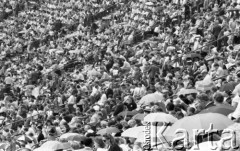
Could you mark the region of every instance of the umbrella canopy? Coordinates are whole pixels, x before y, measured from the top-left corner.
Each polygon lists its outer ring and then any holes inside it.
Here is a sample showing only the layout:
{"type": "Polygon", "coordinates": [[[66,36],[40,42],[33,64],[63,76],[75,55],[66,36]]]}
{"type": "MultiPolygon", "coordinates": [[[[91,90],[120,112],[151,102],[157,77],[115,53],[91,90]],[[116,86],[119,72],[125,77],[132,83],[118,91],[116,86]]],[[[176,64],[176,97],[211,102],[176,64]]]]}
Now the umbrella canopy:
{"type": "Polygon", "coordinates": [[[27,148],[21,148],[16,151],[31,151],[31,149],[27,148]]]}
{"type": "MultiPolygon", "coordinates": [[[[177,130],[182,129],[187,130],[184,132],[188,133],[190,139],[192,140],[194,136],[193,135],[193,130],[196,129],[201,129],[208,130],[212,123],[213,124],[213,128],[218,130],[222,130],[233,124],[233,121],[232,121],[225,116],[221,114],[215,113],[207,113],[203,114],[199,114],[192,116],[185,117],[182,119],[175,122],[172,126],[166,133],[165,138],[169,141],[170,141],[177,137],[178,137],[179,132],[178,134],[175,134],[177,130]]],[[[180,135],[182,136],[181,132],[180,135]]]]}
{"type": "Polygon", "coordinates": [[[123,137],[137,138],[139,134],[140,133],[144,131],[145,127],[146,126],[140,126],[136,127],[130,128],[124,131],[121,135],[123,137]]]}
{"type": "Polygon", "coordinates": [[[197,151],[195,150],[202,151],[218,151],[215,149],[220,149],[221,145],[220,146],[220,142],[216,141],[211,142],[209,141],[205,142],[199,144],[192,147],[189,151],[197,151]]]}
{"type": "Polygon", "coordinates": [[[232,93],[233,94],[235,95],[240,94],[240,84],[239,84],[236,86],[235,87],[232,93]]]}
{"type": "Polygon", "coordinates": [[[135,109],[134,111],[124,111],[119,113],[118,116],[123,116],[121,117],[129,116],[133,116],[137,114],[138,113],[135,109]]]}
{"type": "Polygon", "coordinates": [[[107,127],[107,128],[99,130],[97,133],[97,134],[101,135],[108,134],[117,133],[121,131],[117,128],[115,127],[107,127]]]}
{"type": "Polygon", "coordinates": [[[144,120],[144,118],[146,115],[147,114],[139,113],[137,114],[132,117],[132,119],[139,120],[144,120]]]}
{"type": "Polygon", "coordinates": [[[169,114],[163,113],[151,113],[144,117],[144,121],[149,122],[161,122],[170,123],[174,123],[178,120],[176,118],[169,114]]]}
{"type": "Polygon", "coordinates": [[[223,85],[220,89],[220,91],[224,92],[228,92],[231,91],[232,92],[237,84],[237,83],[232,81],[232,82],[227,83],[223,85]]]}
{"type": "Polygon", "coordinates": [[[152,102],[161,102],[163,99],[164,101],[164,99],[163,95],[156,93],[151,93],[153,94],[148,94],[142,97],[138,104],[141,105],[148,105],[152,102]]]}
{"type": "MultiPolygon", "coordinates": [[[[154,127],[153,130],[151,127],[151,132],[152,130],[155,131],[151,133],[156,135],[151,135],[151,142],[152,148],[155,147],[160,147],[158,146],[164,144],[165,147],[171,147],[169,146],[168,145],[167,140],[163,137],[165,134],[167,130],[171,128],[170,126],[156,126],[158,127],[154,127]]],[[[146,142],[146,133],[143,131],[141,131],[138,135],[136,141],[134,142],[139,142],[143,143],[146,142]]]]}
{"type": "Polygon", "coordinates": [[[214,106],[206,109],[200,112],[200,114],[203,113],[217,113],[222,114],[226,116],[227,116],[231,113],[233,113],[235,109],[231,106],[229,105],[217,105],[219,106],[214,106]]]}
{"type": "Polygon", "coordinates": [[[65,139],[69,141],[79,141],[80,142],[86,139],[86,137],[81,135],[77,133],[66,133],[62,135],[61,135],[60,139],[65,139]]]}
{"type": "Polygon", "coordinates": [[[34,150],[35,151],[52,151],[59,150],[64,149],[62,150],[69,149],[71,147],[70,143],[63,143],[56,141],[47,141],[46,143],[42,144],[42,145],[41,147],[34,150]]]}
{"type": "MultiPolygon", "coordinates": [[[[232,138],[236,140],[232,140],[230,139],[226,141],[225,141],[223,145],[226,146],[231,146],[232,141],[233,141],[237,144],[232,144],[235,146],[239,146],[240,144],[240,123],[234,123],[234,124],[229,126],[228,128],[227,126],[227,130],[233,130],[231,131],[235,132],[235,138],[232,138]]],[[[230,138],[231,135],[232,137],[232,133],[223,133],[221,137],[224,138],[230,138]]]]}
{"type": "Polygon", "coordinates": [[[200,60],[201,56],[202,55],[195,53],[189,53],[191,54],[187,54],[186,58],[189,59],[199,58],[200,60]]]}
{"type": "Polygon", "coordinates": [[[21,136],[16,140],[21,141],[27,142],[32,141],[30,138],[24,135],[21,136]]]}
{"type": "Polygon", "coordinates": [[[200,91],[205,91],[210,90],[215,86],[212,80],[211,81],[211,77],[212,76],[208,75],[201,81],[197,81],[195,85],[195,88],[200,91]]]}
{"type": "Polygon", "coordinates": [[[180,90],[177,94],[178,95],[184,95],[197,93],[199,92],[195,89],[186,89],[184,88],[180,90]]]}
{"type": "Polygon", "coordinates": [[[240,48],[240,44],[236,45],[234,47],[235,50],[239,50],[240,48]]]}

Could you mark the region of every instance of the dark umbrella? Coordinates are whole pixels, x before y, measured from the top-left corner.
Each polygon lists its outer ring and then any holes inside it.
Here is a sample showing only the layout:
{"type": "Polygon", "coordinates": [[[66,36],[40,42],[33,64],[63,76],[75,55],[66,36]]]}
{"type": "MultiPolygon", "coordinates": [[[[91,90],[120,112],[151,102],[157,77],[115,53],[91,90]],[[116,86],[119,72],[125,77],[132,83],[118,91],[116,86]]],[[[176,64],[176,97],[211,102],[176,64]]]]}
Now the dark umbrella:
{"type": "Polygon", "coordinates": [[[86,137],[81,135],[77,133],[67,133],[63,134],[60,138],[65,139],[71,141],[77,141],[81,142],[85,140],[86,138],[86,137]]]}
{"type": "Polygon", "coordinates": [[[220,105],[216,106],[210,107],[200,112],[200,114],[205,113],[217,113],[222,114],[226,116],[227,116],[231,113],[234,112],[235,109],[231,106],[229,105],[220,105]]]}
{"type": "Polygon", "coordinates": [[[190,59],[199,58],[200,60],[201,56],[202,55],[195,53],[191,53],[186,55],[188,56],[185,58],[190,59]]]}
{"type": "Polygon", "coordinates": [[[227,83],[223,85],[220,89],[220,91],[224,92],[228,92],[231,91],[232,92],[237,84],[237,83],[232,81],[232,82],[227,83]]]}
{"type": "Polygon", "coordinates": [[[139,113],[137,114],[132,117],[132,119],[139,120],[143,120],[146,115],[147,114],[141,113],[139,113]]]}
{"type": "Polygon", "coordinates": [[[123,111],[124,112],[120,112],[118,115],[123,117],[128,116],[133,116],[137,114],[139,112],[135,111],[123,111]]]}

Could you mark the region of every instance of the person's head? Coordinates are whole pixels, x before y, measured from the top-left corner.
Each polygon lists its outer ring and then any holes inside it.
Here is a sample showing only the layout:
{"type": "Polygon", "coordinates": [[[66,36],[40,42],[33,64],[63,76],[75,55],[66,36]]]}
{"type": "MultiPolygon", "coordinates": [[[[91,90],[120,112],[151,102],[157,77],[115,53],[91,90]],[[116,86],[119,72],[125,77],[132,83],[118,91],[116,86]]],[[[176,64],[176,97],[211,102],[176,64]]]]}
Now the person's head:
{"type": "Polygon", "coordinates": [[[170,104],[169,102],[166,106],[166,110],[169,112],[175,111],[174,110],[175,107],[174,104],[170,102],[170,104]]]}
{"type": "Polygon", "coordinates": [[[219,64],[218,63],[214,63],[214,65],[213,66],[216,71],[219,67],[219,64]]]}
{"type": "Polygon", "coordinates": [[[214,100],[215,105],[216,104],[222,104],[224,101],[224,97],[221,93],[217,92],[217,94],[216,92],[213,98],[214,100]]]}
{"type": "Polygon", "coordinates": [[[83,145],[86,147],[91,147],[89,148],[93,147],[93,143],[94,145],[92,138],[87,138],[83,141],[83,145]]]}
{"type": "Polygon", "coordinates": [[[72,141],[71,144],[72,149],[76,150],[81,149],[81,147],[80,143],[76,142],[77,141],[72,141]]]}
{"type": "Polygon", "coordinates": [[[132,119],[128,121],[128,125],[131,127],[137,126],[135,125],[137,124],[135,120],[132,119]]]}
{"type": "Polygon", "coordinates": [[[190,116],[194,114],[195,112],[195,108],[191,107],[190,106],[187,110],[187,115],[190,116]]]}
{"type": "Polygon", "coordinates": [[[85,125],[84,128],[85,131],[87,131],[91,129],[91,126],[89,125],[85,125]]]}
{"type": "Polygon", "coordinates": [[[98,112],[97,114],[100,120],[103,118],[103,113],[102,112],[98,112]]]}
{"type": "Polygon", "coordinates": [[[116,143],[114,137],[112,135],[108,134],[104,134],[102,139],[105,144],[105,145],[110,146],[116,143]]]}
{"type": "Polygon", "coordinates": [[[133,98],[131,96],[127,96],[126,101],[125,99],[125,103],[129,104],[133,102],[133,98]]]}
{"type": "Polygon", "coordinates": [[[103,140],[101,139],[103,138],[97,137],[94,139],[94,147],[97,148],[105,148],[105,144],[103,140]]]}
{"type": "Polygon", "coordinates": [[[68,124],[66,123],[62,124],[61,123],[60,128],[62,133],[65,133],[70,131],[70,128],[68,124]]]}
{"type": "Polygon", "coordinates": [[[45,124],[47,126],[52,126],[54,124],[50,121],[52,120],[47,120],[45,124]]]}
{"type": "Polygon", "coordinates": [[[181,111],[177,111],[175,115],[177,119],[181,119],[185,116],[184,115],[181,111]]]}
{"type": "Polygon", "coordinates": [[[51,127],[48,131],[48,136],[50,137],[54,137],[55,136],[57,132],[55,128],[53,127],[51,127]]]}
{"type": "Polygon", "coordinates": [[[209,102],[209,98],[207,94],[203,93],[200,94],[196,96],[198,97],[196,98],[197,100],[196,99],[197,103],[196,108],[199,110],[203,110],[208,102],[209,102]]]}

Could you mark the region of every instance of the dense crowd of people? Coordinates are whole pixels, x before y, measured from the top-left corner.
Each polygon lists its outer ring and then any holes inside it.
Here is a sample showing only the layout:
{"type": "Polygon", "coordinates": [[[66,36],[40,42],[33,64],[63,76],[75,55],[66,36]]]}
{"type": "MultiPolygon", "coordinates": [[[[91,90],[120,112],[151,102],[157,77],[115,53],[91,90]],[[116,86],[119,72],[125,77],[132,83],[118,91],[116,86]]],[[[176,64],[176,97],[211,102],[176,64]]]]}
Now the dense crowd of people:
{"type": "MultiPolygon", "coordinates": [[[[188,118],[192,118],[211,113],[221,114],[225,127],[236,131],[236,143],[240,145],[239,123],[240,119],[240,63],[239,59],[240,29],[239,11],[240,3],[236,0],[149,0],[131,1],[115,0],[38,0],[17,0],[13,1],[3,0],[0,7],[0,48],[1,54],[0,83],[0,151],[61,151],[66,150],[93,151],[141,151],[146,149],[142,127],[147,121],[164,123],[159,128],[165,125],[170,129],[162,133],[166,138],[167,144],[157,142],[157,146],[152,146],[155,150],[166,151],[183,143],[174,144],[173,139],[168,136],[177,123],[188,118]],[[155,115],[159,118],[146,118],[155,115]]],[[[222,135],[219,133],[214,137],[214,141],[219,141],[222,135]]],[[[206,140],[205,136],[197,142],[203,144],[206,140]]],[[[190,125],[197,124],[190,121],[190,125]]]]}

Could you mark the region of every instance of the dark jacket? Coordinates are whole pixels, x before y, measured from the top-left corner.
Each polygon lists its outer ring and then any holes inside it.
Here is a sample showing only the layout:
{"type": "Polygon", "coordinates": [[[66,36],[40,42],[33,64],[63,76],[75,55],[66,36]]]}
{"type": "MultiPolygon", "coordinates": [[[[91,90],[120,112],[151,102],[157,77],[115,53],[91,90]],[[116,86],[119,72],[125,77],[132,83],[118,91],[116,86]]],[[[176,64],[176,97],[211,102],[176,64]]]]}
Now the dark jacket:
{"type": "Polygon", "coordinates": [[[137,108],[137,104],[135,102],[131,102],[133,103],[127,104],[126,105],[128,109],[128,111],[131,111],[136,109],[137,108]]]}
{"type": "Polygon", "coordinates": [[[123,103],[119,103],[121,104],[117,105],[113,114],[115,116],[122,112],[123,110],[124,112],[124,104],[123,103]]]}

